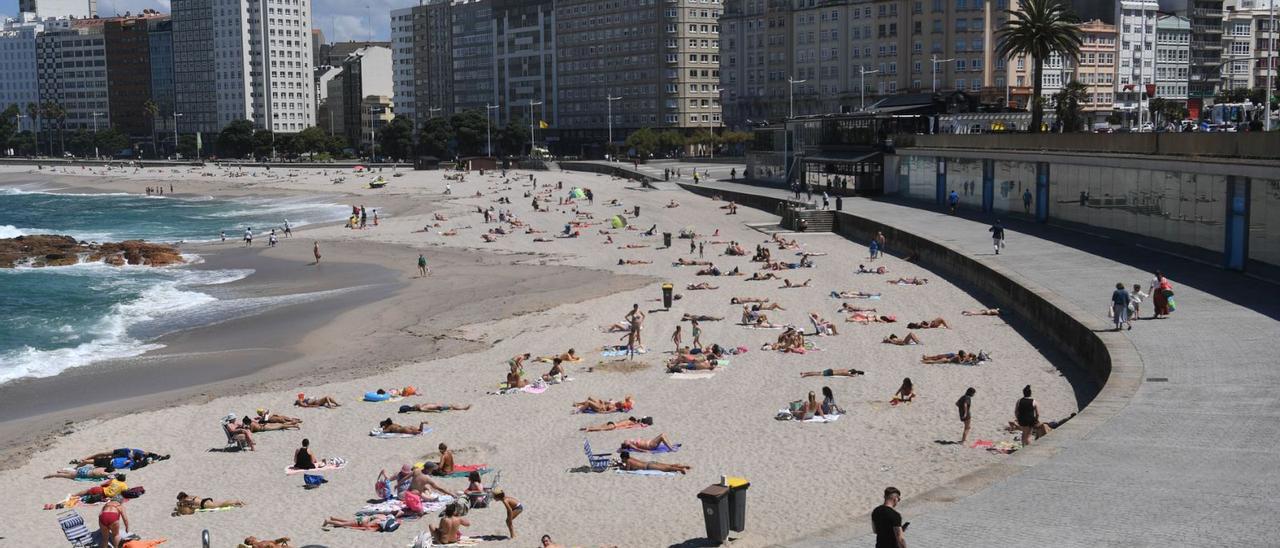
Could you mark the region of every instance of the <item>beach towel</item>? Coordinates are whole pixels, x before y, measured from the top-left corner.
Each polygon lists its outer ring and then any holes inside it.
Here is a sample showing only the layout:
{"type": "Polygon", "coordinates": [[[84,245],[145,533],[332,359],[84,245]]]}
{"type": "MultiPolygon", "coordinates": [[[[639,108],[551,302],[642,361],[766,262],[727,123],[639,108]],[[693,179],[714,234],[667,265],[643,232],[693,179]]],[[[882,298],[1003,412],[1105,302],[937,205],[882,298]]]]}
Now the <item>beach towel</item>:
{"type": "Polygon", "coordinates": [[[805,419],[803,422],[814,423],[823,423],[834,422],[840,419],[841,415],[827,415],[823,416],[816,416],[809,419],[805,419]]]}
{"type": "Polygon", "coordinates": [[[672,373],[667,376],[672,379],[683,379],[687,380],[708,379],[714,377],[715,373],[714,371],[690,371],[692,372],[672,373]]]}
{"type": "Polygon", "coordinates": [[[417,537],[414,543],[408,545],[408,548],[430,548],[437,547],[442,548],[447,547],[451,548],[456,547],[467,547],[476,546],[483,542],[483,539],[462,536],[458,542],[449,544],[439,544],[433,542],[428,532],[424,532],[417,537]]]}
{"type": "Polygon", "coordinates": [[[380,429],[372,430],[369,434],[370,436],[382,439],[401,438],[410,438],[420,436],[429,433],[433,430],[431,427],[427,427],[419,434],[390,433],[384,432],[380,429]]]}
{"type": "Polygon", "coordinates": [[[334,470],[338,470],[344,468],[346,464],[346,460],[341,460],[336,464],[327,460],[320,463],[315,468],[309,469],[298,469],[291,466],[285,469],[285,473],[288,475],[293,475],[303,473],[312,473],[329,471],[334,470]]]}
{"type": "Polygon", "coordinates": [[[394,514],[403,511],[405,506],[403,501],[397,499],[394,499],[383,502],[374,504],[369,504],[356,511],[356,515],[394,514]]]}
{"type": "Polygon", "coordinates": [[[974,448],[984,448],[982,449],[990,448],[994,446],[994,442],[991,440],[977,440],[969,447],[974,448]]]}
{"type": "Polygon", "coordinates": [[[676,452],[681,448],[683,444],[677,444],[674,446],[669,446],[664,443],[659,445],[658,447],[652,450],[647,450],[631,448],[627,448],[626,450],[631,452],[648,453],[652,453],[654,454],[676,452]]]}
{"type": "Polygon", "coordinates": [[[471,464],[467,465],[455,465],[453,472],[444,476],[444,477],[457,478],[467,478],[470,472],[475,471],[483,475],[491,471],[489,470],[486,464],[471,464]]]}
{"type": "Polygon", "coordinates": [[[207,508],[195,509],[194,512],[197,513],[201,513],[218,512],[232,510],[240,508],[236,506],[223,506],[225,507],[207,508]]]}
{"type": "Polygon", "coordinates": [[[672,477],[680,475],[675,472],[669,472],[654,470],[628,470],[616,469],[615,472],[619,474],[645,476],[653,476],[672,477]]]}

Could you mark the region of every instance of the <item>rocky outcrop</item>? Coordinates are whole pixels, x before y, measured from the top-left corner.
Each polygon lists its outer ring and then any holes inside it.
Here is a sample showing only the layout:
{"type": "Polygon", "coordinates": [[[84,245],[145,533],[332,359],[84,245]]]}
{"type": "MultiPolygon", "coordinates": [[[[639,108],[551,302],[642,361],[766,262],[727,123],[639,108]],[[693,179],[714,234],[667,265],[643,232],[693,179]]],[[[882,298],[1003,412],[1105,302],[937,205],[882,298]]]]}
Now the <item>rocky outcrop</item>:
{"type": "Polygon", "coordinates": [[[184,263],[180,251],[173,245],[150,243],[140,240],[98,244],[81,242],[70,236],[56,235],[27,235],[14,238],[0,239],[0,268],[12,268],[18,265],[26,265],[35,267],[72,265],[81,262],[82,257],[89,262],[99,261],[118,266],[127,264],[157,266],[184,263]]]}

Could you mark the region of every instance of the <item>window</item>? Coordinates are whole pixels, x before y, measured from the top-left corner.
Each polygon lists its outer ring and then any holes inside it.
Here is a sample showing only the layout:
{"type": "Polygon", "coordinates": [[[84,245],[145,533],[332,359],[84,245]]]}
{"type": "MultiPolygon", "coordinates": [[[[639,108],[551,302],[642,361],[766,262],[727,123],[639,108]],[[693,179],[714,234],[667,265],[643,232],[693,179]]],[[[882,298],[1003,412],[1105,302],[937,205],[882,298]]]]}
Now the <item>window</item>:
{"type": "Polygon", "coordinates": [[[966,63],[965,59],[955,59],[955,71],[964,71],[966,67],[966,63]]]}

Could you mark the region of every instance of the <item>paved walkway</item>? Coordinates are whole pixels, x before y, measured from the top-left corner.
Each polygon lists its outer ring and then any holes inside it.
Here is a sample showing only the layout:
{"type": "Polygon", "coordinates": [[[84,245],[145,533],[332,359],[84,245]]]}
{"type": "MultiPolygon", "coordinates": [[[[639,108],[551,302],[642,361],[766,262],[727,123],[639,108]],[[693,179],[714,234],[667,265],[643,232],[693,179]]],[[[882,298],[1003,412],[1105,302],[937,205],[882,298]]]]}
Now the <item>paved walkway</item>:
{"type": "MultiPolygon", "coordinates": [[[[1007,251],[993,255],[986,222],[888,202],[854,199],[844,201],[846,211],[937,241],[1031,281],[1076,307],[1098,330],[1111,326],[1105,312],[1115,282],[1148,284],[1154,267],[1164,270],[1174,284],[1178,309],[1170,319],[1137,321],[1131,332],[1098,334],[1127,349],[1143,369],[1131,397],[1098,404],[1104,420],[1076,439],[1041,440],[1053,448],[1034,459],[1010,460],[1026,464],[1013,473],[991,478],[948,503],[912,506],[912,493],[905,493],[903,514],[912,524],[906,537],[910,546],[1276,546],[1280,538],[1280,364],[1274,352],[1280,337],[1280,288],[1247,277],[1135,247],[1045,226],[1008,220],[1007,251]]],[[[793,546],[873,546],[867,509],[850,509],[850,525],[787,544],[793,546]]],[[[716,181],[703,185],[778,197],[793,197],[787,191],[716,181]]],[[[882,485],[850,487],[880,491],[882,485]]]]}

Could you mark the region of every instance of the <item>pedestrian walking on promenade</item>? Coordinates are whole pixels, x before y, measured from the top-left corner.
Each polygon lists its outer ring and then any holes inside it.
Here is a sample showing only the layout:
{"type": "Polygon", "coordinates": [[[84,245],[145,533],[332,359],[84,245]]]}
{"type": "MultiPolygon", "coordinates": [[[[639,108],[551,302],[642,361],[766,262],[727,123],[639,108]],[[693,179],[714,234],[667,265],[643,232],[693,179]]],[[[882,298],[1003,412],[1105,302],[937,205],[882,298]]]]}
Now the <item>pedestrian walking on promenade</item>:
{"type": "Polygon", "coordinates": [[[1122,283],[1117,283],[1116,288],[1111,298],[1112,306],[1111,314],[1113,319],[1116,331],[1121,330],[1121,327],[1125,325],[1131,330],[1131,324],[1128,319],[1129,308],[1131,299],[1130,295],[1122,283]]]}
{"type": "Polygon", "coordinates": [[[991,233],[993,241],[993,246],[995,254],[999,254],[1001,248],[1005,247],[1005,231],[1000,220],[996,220],[992,227],[989,228],[989,232],[991,233]]]}
{"type": "Polygon", "coordinates": [[[910,523],[903,523],[901,514],[895,510],[901,499],[901,492],[896,487],[887,487],[884,491],[884,501],[882,505],[874,509],[871,515],[873,528],[876,538],[876,548],[906,548],[904,533],[910,523]]]}

